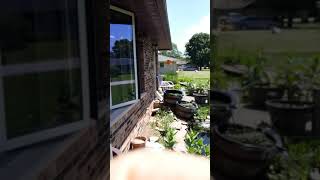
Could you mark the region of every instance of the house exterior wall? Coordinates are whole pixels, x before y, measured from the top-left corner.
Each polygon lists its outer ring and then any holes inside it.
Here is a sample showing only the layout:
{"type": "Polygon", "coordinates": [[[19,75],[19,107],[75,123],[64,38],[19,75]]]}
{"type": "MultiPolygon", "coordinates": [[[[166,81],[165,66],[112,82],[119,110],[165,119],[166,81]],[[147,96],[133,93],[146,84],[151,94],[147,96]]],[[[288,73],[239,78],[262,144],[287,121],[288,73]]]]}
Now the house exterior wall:
{"type": "MultiPolygon", "coordinates": [[[[61,151],[56,153],[55,157],[51,160],[45,168],[41,170],[35,179],[40,180],[54,179],[55,180],[98,180],[106,178],[109,167],[109,159],[110,153],[108,150],[109,145],[107,140],[109,132],[109,126],[108,122],[103,128],[98,127],[93,119],[91,126],[76,133],[70,141],[64,147],[61,151]]],[[[140,134],[146,126],[150,118],[152,112],[154,95],[156,87],[155,80],[156,76],[155,65],[155,50],[150,39],[144,37],[139,39],[143,54],[140,54],[138,62],[143,58],[143,65],[142,74],[144,74],[144,92],[142,92],[140,100],[132,106],[125,115],[119,118],[116,123],[114,123],[110,129],[111,138],[110,142],[112,146],[117,148],[124,152],[128,151],[130,147],[130,143],[132,139],[140,134]]]]}
{"type": "Polygon", "coordinates": [[[163,74],[171,72],[176,72],[177,70],[177,64],[175,63],[171,64],[167,64],[165,63],[163,67],[160,67],[160,74],[163,74]]]}
{"type": "Polygon", "coordinates": [[[43,169],[40,172],[35,179],[38,180],[96,180],[101,180],[105,178],[109,168],[109,160],[110,152],[106,149],[108,149],[108,144],[104,143],[103,138],[99,139],[99,136],[95,122],[89,127],[82,130],[76,134],[74,136],[65,146],[60,152],[58,152],[56,157],[52,159],[48,165],[43,169]]]}
{"type": "Polygon", "coordinates": [[[154,96],[155,96],[156,84],[155,85],[156,80],[155,53],[156,51],[153,46],[151,40],[147,37],[141,37],[141,36],[137,38],[138,49],[137,52],[139,52],[138,57],[138,62],[142,63],[139,75],[143,75],[143,80],[139,85],[145,87],[141,88],[144,92],[140,92],[140,98],[138,102],[130,106],[130,108],[125,114],[120,117],[118,117],[116,122],[112,125],[110,131],[111,139],[110,141],[113,147],[117,148],[124,152],[128,151],[130,147],[130,143],[133,138],[140,135],[144,128],[146,127],[147,123],[151,116],[154,96]]]}

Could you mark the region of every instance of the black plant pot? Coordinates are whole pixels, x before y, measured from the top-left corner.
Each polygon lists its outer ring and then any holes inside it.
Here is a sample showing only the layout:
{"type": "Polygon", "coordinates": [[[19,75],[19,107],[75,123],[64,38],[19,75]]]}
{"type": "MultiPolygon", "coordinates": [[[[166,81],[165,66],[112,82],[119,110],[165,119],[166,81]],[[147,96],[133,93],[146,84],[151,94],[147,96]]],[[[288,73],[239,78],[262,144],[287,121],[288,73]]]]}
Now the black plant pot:
{"type": "Polygon", "coordinates": [[[307,122],[311,122],[312,120],[312,115],[314,107],[313,103],[307,102],[294,101],[276,100],[270,100],[266,102],[266,103],[273,125],[278,131],[281,135],[290,136],[304,136],[310,134],[305,130],[306,124],[307,122]]]}
{"type": "MultiPolygon", "coordinates": [[[[223,134],[226,129],[222,130],[216,125],[213,129],[213,140],[214,144],[212,153],[214,154],[213,161],[213,171],[218,173],[231,179],[244,179],[248,180],[255,179],[261,179],[261,177],[264,177],[270,162],[269,160],[274,157],[277,153],[281,151],[282,147],[277,146],[282,144],[281,140],[273,131],[269,131],[268,136],[275,144],[271,146],[262,146],[250,144],[243,143],[235,140],[223,134]]],[[[239,126],[237,125],[229,125],[232,126],[239,126]]]]}
{"type": "Polygon", "coordinates": [[[193,120],[194,115],[196,112],[197,106],[194,104],[186,102],[180,102],[182,103],[177,103],[176,107],[174,108],[174,112],[177,117],[182,119],[185,120],[193,120]]]}
{"type": "Polygon", "coordinates": [[[211,90],[213,91],[210,91],[210,108],[212,116],[213,121],[217,123],[218,124],[223,124],[228,123],[228,121],[232,115],[232,108],[233,110],[236,106],[236,104],[235,100],[230,94],[223,92],[215,90],[211,90]]]}
{"type": "Polygon", "coordinates": [[[183,92],[179,90],[166,90],[164,93],[164,104],[167,106],[171,107],[175,107],[177,103],[181,101],[183,96],[183,92]]]}
{"type": "Polygon", "coordinates": [[[282,98],[284,94],[284,90],[280,88],[264,87],[251,87],[248,92],[249,94],[249,100],[252,105],[257,107],[261,107],[264,108],[265,106],[265,102],[268,100],[274,99],[278,99],[282,98]]]}
{"type": "Polygon", "coordinates": [[[195,97],[195,102],[198,104],[208,104],[209,101],[207,100],[209,99],[208,94],[194,93],[193,92],[194,99],[195,97]]]}

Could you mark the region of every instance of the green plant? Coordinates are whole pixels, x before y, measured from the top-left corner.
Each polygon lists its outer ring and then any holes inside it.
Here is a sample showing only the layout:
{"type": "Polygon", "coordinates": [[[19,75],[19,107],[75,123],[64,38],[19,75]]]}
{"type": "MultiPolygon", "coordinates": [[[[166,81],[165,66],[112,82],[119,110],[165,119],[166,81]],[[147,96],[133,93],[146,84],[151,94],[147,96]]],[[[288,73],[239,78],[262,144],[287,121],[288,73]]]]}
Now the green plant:
{"type": "Polygon", "coordinates": [[[164,76],[164,81],[171,81],[175,84],[179,83],[178,82],[178,74],[175,72],[169,72],[171,73],[166,73],[164,76]]]}
{"type": "Polygon", "coordinates": [[[303,79],[302,66],[296,63],[295,63],[293,58],[289,57],[284,65],[283,65],[279,67],[276,79],[276,83],[279,87],[284,89],[288,100],[300,100],[303,96],[303,79]]]}
{"type": "Polygon", "coordinates": [[[309,175],[313,168],[319,168],[320,164],[320,150],[319,145],[320,145],[319,141],[311,140],[312,141],[298,142],[289,142],[287,146],[288,152],[288,157],[280,155],[276,156],[272,161],[269,168],[268,175],[269,179],[272,180],[293,179],[302,180],[308,180],[309,175]]]}
{"type": "Polygon", "coordinates": [[[206,120],[210,113],[209,110],[209,106],[202,106],[198,108],[195,116],[195,119],[204,120],[206,120]]]}
{"type": "Polygon", "coordinates": [[[308,100],[312,101],[313,100],[312,91],[315,89],[319,89],[320,87],[320,58],[319,56],[315,56],[315,57],[311,59],[311,63],[304,66],[303,69],[304,78],[304,82],[307,82],[306,87],[307,93],[306,95],[308,100]]]}
{"type": "Polygon", "coordinates": [[[213,72],[211,77],[212,87],[215,89],[220,89],[222,90],[227,88],[228,86],[228,82],[226,74],[219,68],[217,69],[213,72]]]}
{"type": "Polygon", "coordinates": [[[191,129],[186,135],[185,137],[185,141],[187,148],[188,153],[194,154],[201,155],[205,154],[205,156],[210,156],[210,146],[203,143],[203,139],[202,138],[198,138],[199,133],[191,129]]]}
{"type": "Polygon", "coordinates": [[[189,83],[193,82],[193,79],[188,77],[178,77],[178,82],[185,82],[189,83]]]}
{"type": "Polygon", "coordinates": [[[177,141],[175,140],[175,136],[177,132],[176,131],[174,128],[170,127],[168,129],[167,127],[166,133],[163,139],[163,145],[167,148],[172,149],[174,145],[175,145],[177,141]]]}
{"type": "Polygon", "coordinates": [[[174,85],[174,89],[179,90],[183,89],[182,88],[182,87],[179,83],[174,85]]]}
{"type": "Polygon", "coordinates": [[[160,110],[156,116],[156,118],[155,125],[153,125],[155,129],[157,127],[160,132],[161,135],[164,136],[166,135],[168,130],[170,129],[170,125],[174,120],[174,116],[170,113],[164,110],[160,110]]]}
{"type": "Polygon", "coordinates": [[[255,64],[247,65],[248,70],[243,79],[242,84],[243,87],[248,89],[249,88],[253,87],[270,86],[272,83],[272,79],[268,72],[267,73],[265,65],[266,59],[260,56],[257,56],[255,62],[255,64]]]}
{"type": "Polygon", "coordinates": [[[187,84],[186,89],[188,94],[193,94],[196,88],[196,85],[195,84],[190,82],[190,83],[187,84]]]}
{"type": "Polygon", "coordinates": [[[209,89],[210,89],[210,84],[209,80],[205,81],[201,81],[196,83],[196,89],[197,93],[203,94],[207,94],[209,89]]]}

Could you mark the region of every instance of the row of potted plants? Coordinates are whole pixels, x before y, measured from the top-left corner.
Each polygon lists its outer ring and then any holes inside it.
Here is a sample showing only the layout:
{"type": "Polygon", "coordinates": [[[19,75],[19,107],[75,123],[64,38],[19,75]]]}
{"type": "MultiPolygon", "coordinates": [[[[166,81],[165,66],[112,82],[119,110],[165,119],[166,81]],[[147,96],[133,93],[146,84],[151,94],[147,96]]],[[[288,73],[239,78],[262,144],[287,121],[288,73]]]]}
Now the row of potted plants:
{"type": "Polygon", "coordinates": [[[295,59],[289,58],[286,63],[279,67],[276,71],[267,69],[263,60],[259,61],[254,65],[250,67],[246,76],[243,82],[243,87],[247,90],[249,102],[253,105],[259,107],[267,108],[271,116],[272,124],[284,135],[305,135],[305,125],[308,121],[312,121],[312,114],[314,106],[314,102],[313,91],[319,88],[320,82],[320,58],[315,58],[311,59],[310,64],[304,65],[295,62],[295,59]],[[288,128],[288,124],[291,124],[290,128],[288,128]]]}

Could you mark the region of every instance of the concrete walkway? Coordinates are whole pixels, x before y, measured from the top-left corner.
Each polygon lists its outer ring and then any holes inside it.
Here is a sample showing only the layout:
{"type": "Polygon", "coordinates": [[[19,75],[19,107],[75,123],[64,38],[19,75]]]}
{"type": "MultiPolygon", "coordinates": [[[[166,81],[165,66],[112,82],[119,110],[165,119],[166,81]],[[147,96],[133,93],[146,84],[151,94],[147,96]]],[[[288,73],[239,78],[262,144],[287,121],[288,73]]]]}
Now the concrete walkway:
{"type": "Polygon", "coordinates": [[[253,127],[255,127],[260,123],[265,122],[263,123],[271,124],[270,116],[268,112],[269,111],[264,110],[254,109],[242,104],[235,110],[232,120],[231,118],[231,122],[237,123],[253,127]]]}

